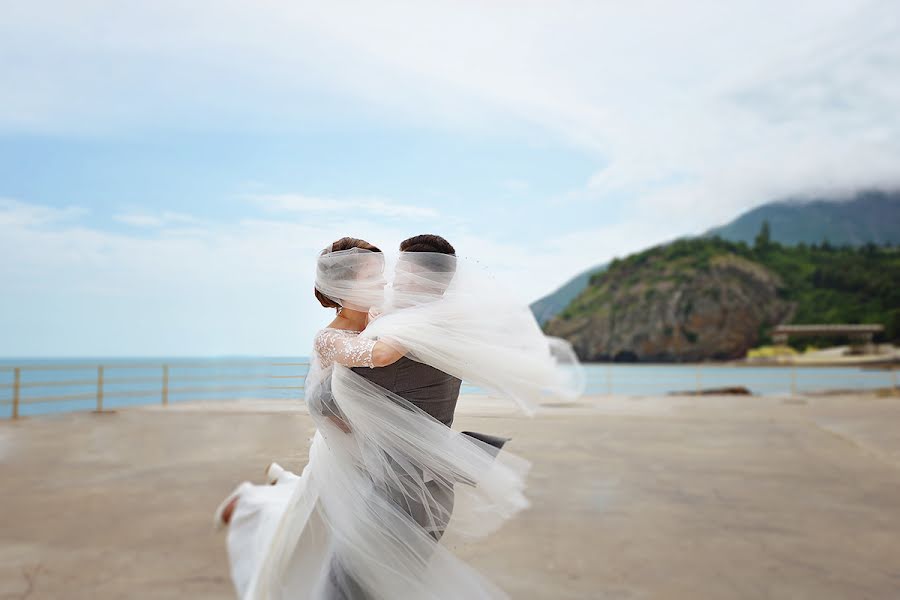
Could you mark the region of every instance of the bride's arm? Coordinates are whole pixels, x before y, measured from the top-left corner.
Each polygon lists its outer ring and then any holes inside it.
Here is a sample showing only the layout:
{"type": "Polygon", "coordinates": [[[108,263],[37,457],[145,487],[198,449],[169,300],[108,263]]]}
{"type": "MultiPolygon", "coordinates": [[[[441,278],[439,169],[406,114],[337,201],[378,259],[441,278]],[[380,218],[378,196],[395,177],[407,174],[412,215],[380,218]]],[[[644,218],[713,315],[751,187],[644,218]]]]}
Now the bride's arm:
{"type": "Polygon", "coordinates": [[[327,329],[322,331],[316,336],[314,346],[315,350],[326,363],[335,363],[350,367],[383,367],[394,363],[405,354],[388,343],[345,333],[338,330],[327,329]]]}

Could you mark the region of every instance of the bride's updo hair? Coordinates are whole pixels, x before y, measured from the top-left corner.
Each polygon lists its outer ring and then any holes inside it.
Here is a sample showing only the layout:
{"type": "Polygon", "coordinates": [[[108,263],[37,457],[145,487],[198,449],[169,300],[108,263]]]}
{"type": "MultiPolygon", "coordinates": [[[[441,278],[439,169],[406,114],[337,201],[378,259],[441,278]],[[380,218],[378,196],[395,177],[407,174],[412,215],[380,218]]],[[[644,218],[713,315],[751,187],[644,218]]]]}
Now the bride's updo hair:
{"type": "MultiPolygon", "coordinates": [[[[320,255],[356,248],[380,253],[382,252],[379,248],[364,240],[351,237],[343,237],[330,245],[321,251],[320,255]]],[[[317,287],[314,291],[315,296],[323,307],[339,309],[340,305],[330,298],[323,294],[317,287]]]]}

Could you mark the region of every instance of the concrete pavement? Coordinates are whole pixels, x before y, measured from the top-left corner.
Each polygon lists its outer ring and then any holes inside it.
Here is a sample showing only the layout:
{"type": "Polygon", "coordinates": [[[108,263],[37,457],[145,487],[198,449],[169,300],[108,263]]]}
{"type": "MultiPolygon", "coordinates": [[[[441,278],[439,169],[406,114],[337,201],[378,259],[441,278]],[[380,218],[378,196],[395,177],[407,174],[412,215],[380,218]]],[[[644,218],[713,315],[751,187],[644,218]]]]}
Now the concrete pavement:
{"type": "MultiPolygon", "coordinates": [[[[791,398],[719,397],[587,398],[576,404],[558,404],[532,420],[515,414],[507,405],[479,397],[463,398],[455,427],[512,436],[509,449],[533,461],[529,492],[533,506],[479,546],[461,545],[450,532],[444,541],[517,599],[636,598],[900,598],[900,398],[859,395],[791,398]]],[[[299,471],[304,462],[313,422],[293,404],[265,400],[133,408],[109,414],[78,413],[0,422],[0,598],[232,598],[222,535],[212,532],[211,515],[218,502],[241,479],[261,480],[263,467],[272,459],[299,471]]]]}

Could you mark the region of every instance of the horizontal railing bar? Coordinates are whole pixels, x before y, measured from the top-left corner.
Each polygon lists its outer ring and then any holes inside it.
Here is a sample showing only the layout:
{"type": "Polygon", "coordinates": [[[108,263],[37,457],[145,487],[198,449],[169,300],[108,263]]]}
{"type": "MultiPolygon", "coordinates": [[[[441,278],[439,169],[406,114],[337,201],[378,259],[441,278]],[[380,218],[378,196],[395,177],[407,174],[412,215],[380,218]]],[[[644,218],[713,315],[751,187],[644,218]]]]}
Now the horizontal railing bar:
{"type": "MultiPolygon", "coordinates": [[[[247,374],[243,375],[220,375],[180,376],[170,377],[170,381],[212,381],[260,379],[277,378],[300,378],[304,376],[279,376],[264,374],[247,374]]],[[[56,387],[67,386],[81,386],[96,385],[97,381],[95,377],[89,380],[84,379],[79,380],[42,381],[24,382],[20,383],[20,389],[31,388],[56,387]]],[[[104,378],[104,385],[142,383],[156,383],[161,382],[161,376],[153,377],[134,377],[104,378]]],[[[12,384],[5,384],[0,387],[12,387],[12,384]]]]}
{"type": "Polygon", "coordinates": [[[247,375],[230,375],[186,376],[170,375],[169,382],[190,381],[198,382],[196,381],[236,380],[259,379],[267,379],[275,377],[268,374],[249,374],[247,375]]]}
{"type": "MultiPolygon", "coordinates": [[[[711,362],[701,363],[665,363],[640,362],[636,363],[582,363],[583,365],[595,368],[624,369],[639,369],[646,368],[669,369],[767,369],[774,371],[788,371],[793,368],[813,370],[824,369],[858,369],[891,371],[891,365],[882,363],[860,363],[852,364],[830,363],[809,363],[803,364],[756,362],[749,363],[733,362],[715,363],[711,362]]],[[[900,370],[900,366],[895,366],[893,370],[900,370]]]]}
{"type": "MultiPolygon", "coordinates": [[[[890,372],[856,372],[852,373],[839,374],[837,373],[808,374],[809,376],[813,376],[817,379],[828,378],[869,379],[878,378],[888,378],[891,376],[890,372]]],[[[797,376],[803,376],[808,375],[805,373],[797,372],[797,376]]]]}
{"type": "Polygon", "coordinates": [[[96,377],[89,380],[68,380],[52,381],[30,382],[20,382],[20,389],[30,388],[49,387],[72,386],[96,386],[97,381],[96,377]]]}
{"type": "MultiPolygon", "coordinates": [[[[167,363],[170,369],[189,368],[222,368],[245,367],[284,366],[307,366],[309,363],[299,363],[296,365],[288,365],[277,363],[270,363],[265,361],[253,362],[236,362],[232,363],[228,362],[202,363],[167,363]]],[[[159,367],[163,366],[160,363],[159,367]]]]}
{"type": "MultiPolygon", "coordinates": [[[[801,379],[807,376],[813,377],[817,380],[822,378],[839,379],[850,379],[871,380],[891,377],[890,373],[866,373],[862,372],[845,374],[808,374],[797,372],[796,376],[801,379]]],[[[681,376],[660,378],[656,377],[614,376],[610,378],[614,381],[663,382],[669,381],[692,380],[696,378],[696,373],[686,373],[681,376]]],[[[734,379],[752,382],[790,380],[794,375],[786,373],[773,376],[759,377],[751,380],[743,379],[736,375],[732,376],[721,374],[709,374],[705,372],[700,372],[704,377],[708,376],[720,380],[734,379]]],[[[602,382],[607,379],[603,377],[589,377],[588,380],[592,382],[602,382]]]]}
{"type": "MultiPolygon", "coordinates": [[[[655,380],[640,379],[628,380],[614,379],[610,382],[615,385],[644,385],[651,386],[655,385],[684,384],[696,384],[696,378],[692,377],[691,378],[679,379],[655,380]]],[[[709,381],[704,378],[703,385],[727,385],[731,386],[738,385],[742,385],[749,386],[758,385],[766,382],[733,382],[728,380],[718,381],[709,381]]],[[[600,381],[595,383],[601,386],[604,382],[600,381]]]]}
{"type": "Polygon", "coordinates": [[[132,390],[112,391],[104,389],[104,400],[119,398],[141,397],[154,396],[159,396],[161,391],[157,389],[149,390],[132,390]]]}
{"type": "Polygon", "coordinates": [[[0,366],[0,371],[11,372],[17,367],[22,371],[55,371],[78,370],[93,370],[102,365],[105,370],[114,369],[161,369],[164,364],[168,364],[170,369],[185,368],[208,368],[250,366],[272,366],[276,367],[289,366],[309,366],[309,362],[293,363],[273,363],[263,360],[258,361],[214,361],[207,363],[125,363],[121,364],[109,363],[87,363],[67,365],[63,364],[39,365],[23,365],[18,367],[10,366],[0,366]]]}
{"type": "MultiPolygon", "coordinates": [[[[783,380],[790,379],[794,377],[803,378],[828,379],[873,379],[891,377],[890,373],[880,374],[859,373],[845,374],[837,374],[821,375],[809,373],[800,373],[792,374],[788,373],[781,375],[750,378],[744,378],[737,375],[719,374],[706,372],[702,372],[701,375],[723,380],[732,379],[746,381],[779,380],[783,380]]],[[[695,372],[681,376],[653,377],[637,377],[632,375],[626,376],[614,376],[610,379],[619,380],[648,381],[654,381],[686,379],[691,379],[696,377],[695,372]]],[[[610,378],[596,377],[590,377],[588,381],[603,381],[610,378]]]]}
{"type": "Polygon", "coordinates": [[[29,398],[20,398],[20,404],[33,404],[49,402],[53,402],[75,400],[96,400],[97,396],[95,392],[91,392],[89,393],[85,393],[50,396],[45,396],[29,398]]]}
{"type": "Polygon", "coordinates": [[[23,365],[19,367],[0,367],[0,370],[9,371],[19,368],[22,372],[29,371],[63,371],[86,370],[96,370],[99,366],[103,366],[105,370],[112,369],[126,368],[135,369],[161,369],[162,363],[155,364],[141,363],[117,364],[96,363],[92,364],[83,363],[79,364],[66,365],[62,364],[44,365],[23,365]]]}
{"type": "MultiPolygon", "coordinates": [[[[302,390],[304,386],[266,386],[250,385],[248,386],[201,386],[177,388],[170,388],[169,393],[182,394],[231,391],[246,391],[270,389],[283,389],[302,390]]],[[[92,400],[96,398],[96,392],[50,396],[27,397],[19,399],[21,404],[31,404],[75,400],[92,400]]],[[[109,399],[154,396],[161,394],[159,390],[123,390],[119,391],[104,389],[104,398],[109,399]]],[[[9,399],[5,404],[12,403],[9,399]]]]}
{"type": "Polygon", "coordinates": [[[265,389],[267,387],[254,385],[252,386],[208,386],[180,388],[169,388],[169,394],[179,394],[205,392],[216,391],[245,391],[265,389]]]}
{"type": "MultiPolygon", "coordinates": [[[[180,382],[226,381],[230,380],[234,381],[260,379],[267,379],[271,376],[267,374],[221,375],[176,376],[170,374],[169,379],[170,384],[173,382],[180,382]]],[[[105,379],[105,384],[124,383],[150,383],[162,381],[162,375],[150,378],[109,378],[105,379]]]]}

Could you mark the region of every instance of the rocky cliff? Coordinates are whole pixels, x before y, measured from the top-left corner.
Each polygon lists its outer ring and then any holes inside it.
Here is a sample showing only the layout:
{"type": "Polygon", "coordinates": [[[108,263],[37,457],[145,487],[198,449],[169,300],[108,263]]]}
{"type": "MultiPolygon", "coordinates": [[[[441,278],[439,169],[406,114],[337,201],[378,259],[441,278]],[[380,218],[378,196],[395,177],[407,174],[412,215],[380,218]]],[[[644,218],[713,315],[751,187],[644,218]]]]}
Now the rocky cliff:
{"type": "Polygon", "coordinates": [[[587,289],[545,327],[546,333],[569,339],[582,360],[686,361],[741,358],[771,326],[790,319],[794,305],[786,300],[780,277],[757,262],[708,243],[685,240],[649,250],[611,264],[607,271],[593,277],[587,289]]]}

